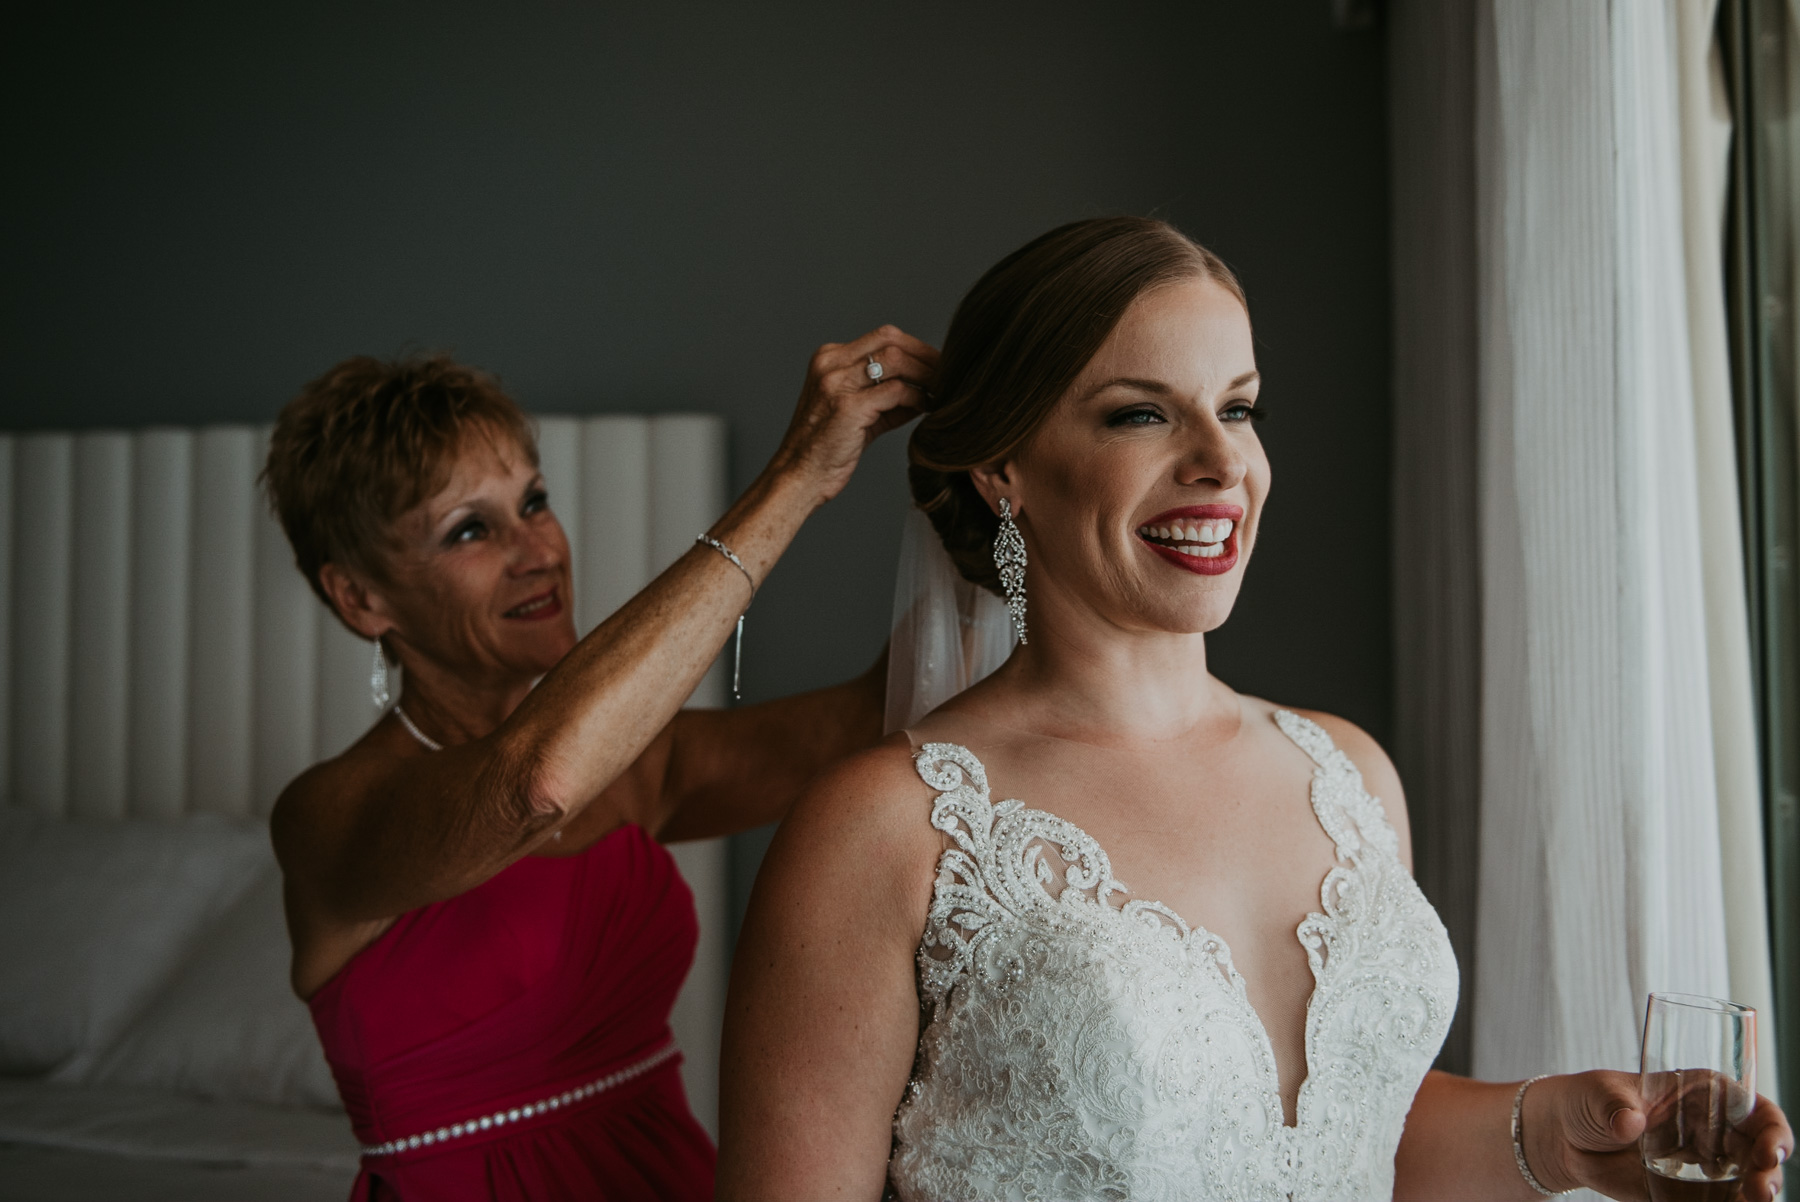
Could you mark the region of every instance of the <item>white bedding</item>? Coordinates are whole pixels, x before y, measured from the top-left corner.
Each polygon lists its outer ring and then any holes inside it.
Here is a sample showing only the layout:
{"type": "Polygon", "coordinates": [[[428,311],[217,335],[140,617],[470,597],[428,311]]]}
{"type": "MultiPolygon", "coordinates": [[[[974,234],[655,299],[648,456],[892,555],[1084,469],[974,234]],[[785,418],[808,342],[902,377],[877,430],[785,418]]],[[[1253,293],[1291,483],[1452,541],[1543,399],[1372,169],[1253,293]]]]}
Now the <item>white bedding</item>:
{"type": "Polygon", "coordinates": [[[253,1167],[217,1162],[190,1162],[118,1156],[0,1143],[0,1202],[345,1202],[354,1177],[348,1171],[289,1167],[253,1167]]]}
{"type": "Polygon", "coordinates": [[[199,1098],[341,1111],[341,1103],[305,1005],[289,990],[289,948],[282,910],[282,881],[270,857],[262,876],[207,933],[200,948],[186,959],[163,989],[114,1042],[77,1054],[50,1076],[58,1083],[152,1087],[199,1098]]]}
{"type": "Polygon", "coordinates": [[[345,1115],[335,1112],[234,1102],[212,1102],[151,1089],[110,1086],[77,1086],[0,1078],[0,1143],[22,1144],[79,1152],[257,1167],[321,1170],[343,1174],[346,1184],[357,1168],[358,1146],[345,1115]]]}
{"type": "Polygon", "coordinates": [[[64,822],[14,807],[0,807],[0,988],[0,1073],[35,1076],[111,1041],[174,974],[219,918],[251,887],[272,859],[265,827],[202,814],[177,822],[64,822]]]}

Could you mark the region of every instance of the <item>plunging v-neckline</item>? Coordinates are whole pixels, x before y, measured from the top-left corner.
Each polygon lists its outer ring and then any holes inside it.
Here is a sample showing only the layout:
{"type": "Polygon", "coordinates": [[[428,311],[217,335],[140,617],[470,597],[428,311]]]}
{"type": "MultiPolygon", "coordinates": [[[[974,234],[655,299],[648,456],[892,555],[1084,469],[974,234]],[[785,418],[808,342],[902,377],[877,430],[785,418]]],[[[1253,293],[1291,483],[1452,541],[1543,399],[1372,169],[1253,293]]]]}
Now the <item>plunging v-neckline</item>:
{"type": "MultiPolygon", "coordinates": [[[[1185,957],[1212,946],[1214,964],[1224,971],[1267,1057],[1269,1090],[1276,1109],[1285,1117],[1280,1129],[1291,1139],[1305,1121],[1307,1092],[1316,1075],[1313,1042],[1313,1006],[1320,996],[1319,963],[1306,943],[1305,932],[1317,924],[1335,924],[1340,920],[1330,913],[1326,894],[1335,881],[1362,871],[1362,843],[1348,849],[1323,813],[1320,793],[1328,771],[1280,722],[1283,715],[1300,720],[1289,711],[1279,710],[1274,714],[1278,725],[1314,763],[1309,784],[1309,805],[1321,830],[1333,843],[1334,863],[1321,877],[1318,892],[1321,909],[1309,911],[1294,930],[1294,937],[1306,954],[1313,982],[1303,1009],[1302,1079],[1297,1089],[1293,1123],[1286,1123],[1280,1072],[1266,1023],[1248,996],[1247,982],[1237,968],[1230,942],[1201,924],[1193,924],[1161,900],[1131,897],[1131,892],[1112,872],[1112,860],[1104,845],[1082,827],[1050,811],[1034,808],[1013,797],[993,803],[983,760],[962,744],[928,743],[922,750],[947,746],[962,751],[980,770],[979,790],[998,816],[1035,815],[1065,829],[1098,854],[1105,867],[1104,877],[1074,887],[1095,890],[1094,904],[1117,920],[1143,927],[1142,915],[1153,913],[1169,919],[1180,936],[1173,941],[1185,957]],[[1127,900],[1114,907],[1108,899],[1115,891],[1127,900]]],[[[1053,904],[1061,907],[1061,891],[1053,897],[1045,887],[1042,895],[1053,904]]],[[[1063,849],[1064,845],[1044,835],[1038,842],[1063,849]]],[[[1063,890],[1072,887],[1065,868],[1063,890]]],[[[1066,865],[1080,862],[1071,859],[1063,852],[1066,865]]]]}
{"type": "Polygon", "coordinates": [[[1016,800],[992,801],[982,763],[964,747],[934,742],[917,751],[913,766],[932,791],[930,825],[951,839],[938,857],[930,904],[916,955],[918,994],[927,1012],[905,1098],[896,1112],[890,1179],[907,1202],[946,1197],[1192,1197],[1224,1202],[1317,1202],[1392,1194],[1393,1156],[1412,1103],[1455,1011],[1457,973],[1447,934],[1399,860],[1399,838],[1354,765],[1318,724],[1280,711],[1273,719],[1316,766],[1309,795],[1315,815],[1337,849],[1317,905],[1296,928],[1314,979],[1305,1006],[1304,1066],[1290,1126],[1269,1035],[1222,938],[1155,901],[1133,900],[1114,876],[1106,851],[1086,830],[1016,800]]]}

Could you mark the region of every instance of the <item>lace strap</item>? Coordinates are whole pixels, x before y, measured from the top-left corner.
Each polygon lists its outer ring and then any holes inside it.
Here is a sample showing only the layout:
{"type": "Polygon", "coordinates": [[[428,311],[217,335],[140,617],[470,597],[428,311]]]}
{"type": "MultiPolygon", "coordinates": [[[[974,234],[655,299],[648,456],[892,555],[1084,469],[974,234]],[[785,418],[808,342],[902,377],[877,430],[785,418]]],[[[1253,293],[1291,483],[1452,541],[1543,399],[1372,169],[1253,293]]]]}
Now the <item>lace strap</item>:
{"type": "Polygon", "coordinates": [[[1349,772],[1361,776],[1354,764],[1338,747],[1322,726],[1289,710],[1277,709],[1273,716],[1276,723],[1286,736],[1293,742],[1320,768],[1330,772],[1349,772]]]}
{"type": "Polygon", "coordinates": [[[1353,859],[1360,851],[1365,840],[1389,852],[1398,854],[1398,839],[1380,802],[1366,791],[1360,769],[1319,724],[1285,709],[1274,711],[1274,722],[1316,765],[1311,801],[1318,821],[1335,844],[1340,859],[1353,859]]]}
{"type": "Polygon", "coordinates": [[[936,793],[930,817],[931,825],[952,841],[939,857],[928,916],[916,957],[922,998],[935,1009],[973,963],[976,942],[996,916],[996,902],[987,888],[985,868],[989,862],[994,815],[984,766],[968,749],[949,743],[926,743],[914,754],[914,766],[923,781],[936,793]]]}

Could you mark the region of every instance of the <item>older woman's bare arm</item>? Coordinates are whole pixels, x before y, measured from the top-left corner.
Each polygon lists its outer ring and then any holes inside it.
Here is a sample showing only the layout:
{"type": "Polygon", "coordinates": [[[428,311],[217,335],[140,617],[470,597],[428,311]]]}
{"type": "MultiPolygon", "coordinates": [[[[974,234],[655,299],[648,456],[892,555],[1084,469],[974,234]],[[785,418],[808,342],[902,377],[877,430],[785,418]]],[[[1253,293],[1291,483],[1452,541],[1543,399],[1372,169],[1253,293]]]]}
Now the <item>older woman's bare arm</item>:
{"type": "Polygon", "coordinates": [[[811,780],[835,762],[875,744],[882,736],[887,660],[885,651],[867,672],[842,684],[764,703],[728,710],[684,710],[671,725],[668,770],[653,801],[659,824],[650,829],[666,843],[732,834],[780,820],[811,780]]]}
{"type": "Polygon", "coordinates": [[[939,837],[929,824],[930,794],[914,773],[904,743],[895,739],[828,772],[809,788],[780,830],[760,873],[734,963],[724,1040],[718,1196],[740,1202],[764,1199],[878,1199],[884,1189],[894,1113],[909,1078],[920,1027],[913,961],[928,907],[939,837]]]}

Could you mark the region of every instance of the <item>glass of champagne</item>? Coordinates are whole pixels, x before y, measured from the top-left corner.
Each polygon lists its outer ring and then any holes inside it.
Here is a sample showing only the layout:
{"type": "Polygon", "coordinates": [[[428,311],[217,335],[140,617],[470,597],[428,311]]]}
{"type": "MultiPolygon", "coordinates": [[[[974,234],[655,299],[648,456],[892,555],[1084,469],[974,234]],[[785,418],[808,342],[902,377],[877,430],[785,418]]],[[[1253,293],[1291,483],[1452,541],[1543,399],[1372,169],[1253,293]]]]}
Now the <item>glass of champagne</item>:
{"type": "Polygon", "coordinates": [[[1649,999],[1641,1051],[1641,1088],[1648,1121],[1640,1145],[1652,1202],[1726,1202],[1739,1196],[1739,1181],[1751,1146],[1739,1128],[1755,1106],[1756,1014],[1752,1008],[1724,1000],[1686,994],[1652,993],[1649,999]]]}

